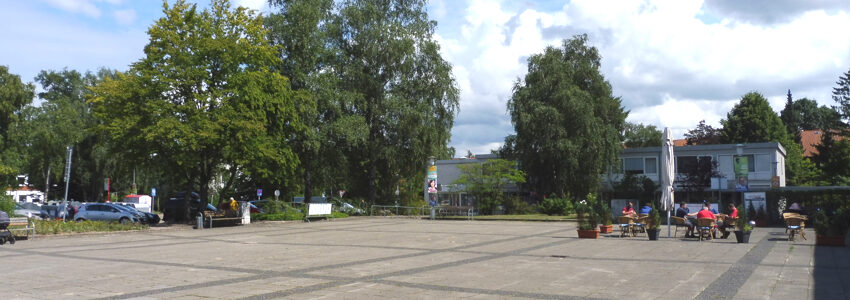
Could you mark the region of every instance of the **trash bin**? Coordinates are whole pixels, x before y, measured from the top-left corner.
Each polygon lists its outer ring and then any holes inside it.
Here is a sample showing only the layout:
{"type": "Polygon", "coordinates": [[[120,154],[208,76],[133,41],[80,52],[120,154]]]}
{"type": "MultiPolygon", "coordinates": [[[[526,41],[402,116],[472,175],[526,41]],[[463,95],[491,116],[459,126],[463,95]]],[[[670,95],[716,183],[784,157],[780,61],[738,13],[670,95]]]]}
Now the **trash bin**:
{"type": "Polygon", "coordinates": [[[199,214],[196,218],[196,224],[195,229],[203,229],[203,215],[199,214]]]}

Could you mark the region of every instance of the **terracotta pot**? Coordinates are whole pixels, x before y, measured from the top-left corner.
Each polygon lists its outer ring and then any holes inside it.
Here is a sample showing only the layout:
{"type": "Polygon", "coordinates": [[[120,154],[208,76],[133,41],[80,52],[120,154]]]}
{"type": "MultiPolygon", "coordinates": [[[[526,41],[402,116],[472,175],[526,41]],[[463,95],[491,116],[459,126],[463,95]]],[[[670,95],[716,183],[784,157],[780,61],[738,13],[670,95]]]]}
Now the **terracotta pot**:
{"type": "Polygon", "coordinates": [[[590,238],[595,239],[599,237],[599,235],[600,231],[596,230],[577,230],[579,238],[590,238]]]}
{"type": "Polygon", "coordinates": [[[600,225],[599,228],[599,232],[602,233],[612,233],[613,231],[613,225],[600,225]]]}
{"type": "Polygon", "coordinates": [[[825,246],[845,246],[845,237],[843,236],[828,236],[816,235],[816,245],[825,246]]]}

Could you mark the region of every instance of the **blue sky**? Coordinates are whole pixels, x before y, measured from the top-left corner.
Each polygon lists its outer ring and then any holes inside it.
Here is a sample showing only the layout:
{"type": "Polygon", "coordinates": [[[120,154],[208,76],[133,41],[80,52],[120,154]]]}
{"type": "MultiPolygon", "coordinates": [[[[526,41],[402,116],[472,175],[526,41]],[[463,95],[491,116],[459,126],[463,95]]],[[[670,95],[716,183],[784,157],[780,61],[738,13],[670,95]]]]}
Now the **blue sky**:
{"type": "MultiPolygon", "coordinates": [[[[567,1],[431,0],[428,15],[438,22],[436,37],[441,44],[444,58],[453,64],[453,72],[461,92],[460,112],[456,119],[451,142],[460,156],[468,152],[485,153],[500,146],[505,136],[514,132],[505,107],[515,81],[525,74],[527,57],[576,34],[587,33],[591,42],[602,54],[602,71],[630,114],[627,121],[671,128],[677,138],[703,120],[715,127],[745,92],[758,91],[767,97],[777,112],[782,109],[787,90],[791,90],[795,99],[806,97],[825,105],[833,105],[831,90],[839,76],[850,68],[850,2],[843,0],[797,1],[793,0],[713,1],[692,0],[626,1],[577,0],[567,1]]],[[[9,66],[10,72],[21,75],[24,81],[33,81],[39,70],[60,70],[65,67],[82,71],[104,67],[123,70],[142,56],[147,39],[146,29],[161,16],[161,0],[33,0],[29,1],[4,1],[0,10],[0,64],[9,66]]],[[[269,7],[261,0],[234,0],[235,4],[269,12],[269,7]]],[[[199,0],[201,7],[209,2],[199,0]]]]}

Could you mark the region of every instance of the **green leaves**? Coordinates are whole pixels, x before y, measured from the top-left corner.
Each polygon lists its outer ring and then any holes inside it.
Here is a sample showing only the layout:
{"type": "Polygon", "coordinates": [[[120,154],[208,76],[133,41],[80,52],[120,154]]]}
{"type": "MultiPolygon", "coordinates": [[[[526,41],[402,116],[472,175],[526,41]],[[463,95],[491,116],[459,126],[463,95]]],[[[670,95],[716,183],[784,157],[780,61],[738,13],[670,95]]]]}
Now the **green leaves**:
{"type": "Polygon", "coordinates": [[[620,136],[624,128],[627,112],[623,111],[619,98],[613,97],[610,85],[604,78],[599,69],[601,64],[598,52],[594,47],[587,45],[587,35],[580,35],[564,41],[559,48],[547,47],[542,54],[533,55],[528,61],[528,72],[524,78],[516,83],[508,107],[517,136],[506,138],[506,149],[502,152],[515,156],[529,175],[532,190],[544,195],[555,193],[559,195],[584,195],[596,190],[599,180],[598,175],[615,161],[621,148],[620,136]]]}
{"type": "Polygon", "coordinates": [[[456,184],[465,186],[464,190],[475,197],[475,205],[482,213],[489,214],[495,206],[504,204],[505,198],[504,191],[507,186],[519,184],[526,182],[525,173],[516,167],[516,162],[502,159],[490,159],[482,163],[458,164],[461,173],[455,183],[456,184]]]}

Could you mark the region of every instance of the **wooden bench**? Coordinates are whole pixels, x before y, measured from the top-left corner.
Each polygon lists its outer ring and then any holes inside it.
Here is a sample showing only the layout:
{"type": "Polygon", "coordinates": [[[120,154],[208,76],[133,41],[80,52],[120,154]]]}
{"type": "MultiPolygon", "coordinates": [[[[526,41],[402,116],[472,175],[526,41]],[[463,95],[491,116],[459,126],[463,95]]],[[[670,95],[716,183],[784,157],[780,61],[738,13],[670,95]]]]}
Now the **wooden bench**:
{"type": "Polygon", "coordinates": [[[28,240],[34,238],[35,234],[35,223],[32,218],[20,217],[10,218],[10,223],[8,227],[9,231],[10,231],[14,234],[15,232],[24,231],[25,235],[28,240]]]}
{"type": "Polygon", "coordinates": [[[238,224],[241,224],[242,220],[242,216],[237,214],[238,215],[233,215],[225,213],[225,212],[221,210],[217,212],[205,211],[203,213],[204,223],[208,224],[209,228],[213,228],[213,221],[237,221],[238,219],[238,224]]]}

